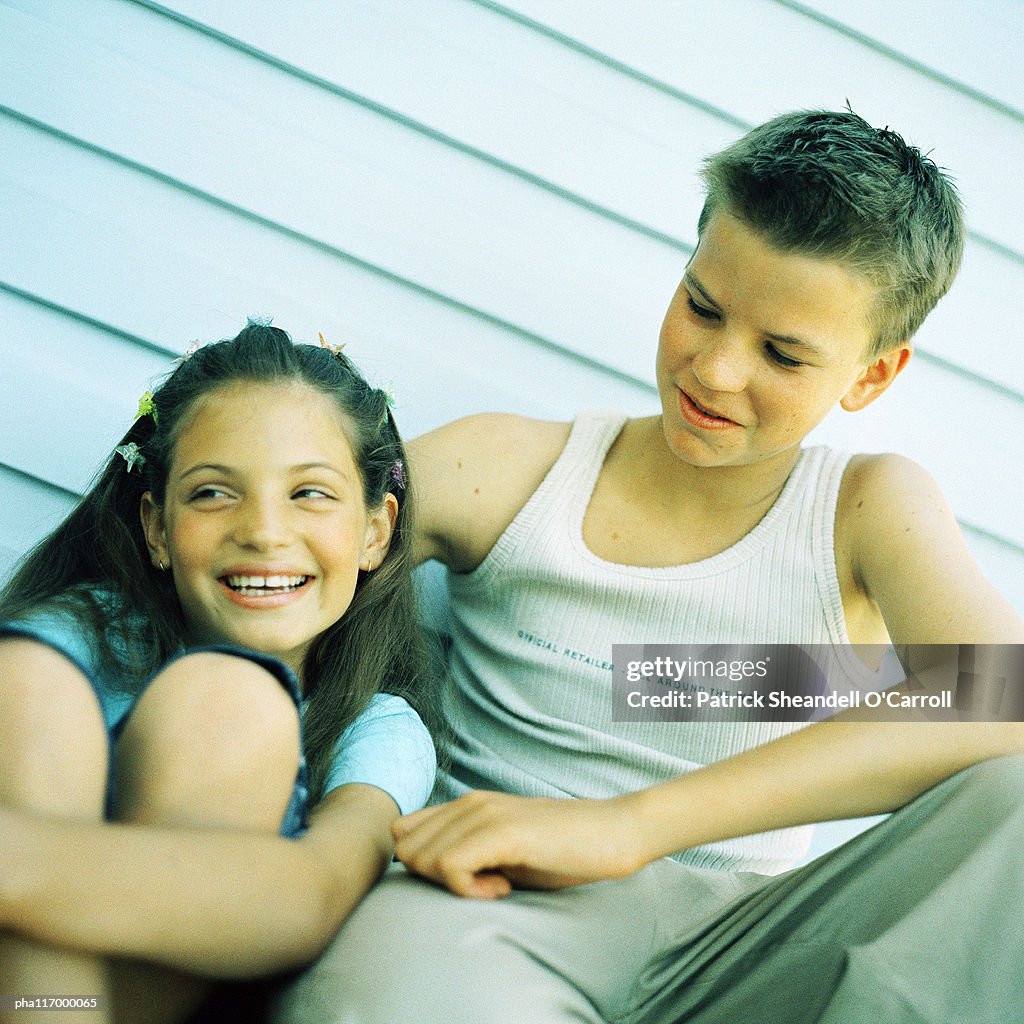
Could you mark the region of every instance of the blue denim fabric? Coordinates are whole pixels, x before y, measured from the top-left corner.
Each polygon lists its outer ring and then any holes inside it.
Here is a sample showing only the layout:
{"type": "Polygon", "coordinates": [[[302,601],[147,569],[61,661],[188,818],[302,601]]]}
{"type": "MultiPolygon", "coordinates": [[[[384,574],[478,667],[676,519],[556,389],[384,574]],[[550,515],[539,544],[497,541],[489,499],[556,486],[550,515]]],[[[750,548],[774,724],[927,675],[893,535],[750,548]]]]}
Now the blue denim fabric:
{"type": "MultiPolygon", "coordinates": [[[[105,817],[110,818],[113,804],[113,782],[115,775],[116,744],[126,725],[132,710],[157,673],[133,693],[122,692],[100,678],[87,640],[78,631],[76,621],[70,616],[55,615],[21,621],[0,623],[0,636],[21,636],[44,643],[68,658],[83,673],[95,692],[107,725],[109,741],[109,762],[105,817]]],[[[253,661],[271,673],[289,694],[301,715],[301,692],[298,681],[291,669],[271,656],[230,645],[211,645],[181,650],[163,665],[161,671],[185,655],[204,652],[223,653],[253,661]]],[[[280,833],[289,838],[297,837],[307,829],[309,805],[309,786],[307,765],[300,732],[300,759],[291,798],[282,821],[280,833]]]]}

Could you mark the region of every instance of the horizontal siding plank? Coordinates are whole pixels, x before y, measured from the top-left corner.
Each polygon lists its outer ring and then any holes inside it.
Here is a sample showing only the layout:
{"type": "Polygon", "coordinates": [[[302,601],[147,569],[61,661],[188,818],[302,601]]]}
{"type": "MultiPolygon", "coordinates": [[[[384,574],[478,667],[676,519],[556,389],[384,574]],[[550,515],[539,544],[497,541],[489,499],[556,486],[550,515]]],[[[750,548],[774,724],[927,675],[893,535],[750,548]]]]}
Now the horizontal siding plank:
{"type": "Polygon", "coordinates": [[[0,332],[0,361],[4,368],[4,381],[0,389],[0,463],[72,492],[83,491],[96,470],[129,426],[139,397],[155,376],[169,369],[170,357],[125,343],[123,339],[0,290],[0,321],[18,328],[0,332]]]}
{"type": "Polygon", "coordinates": [[[18,560],[62,520],[74,506],[74,496],[24,474],[14,471],[0,462],[0,586],[4,583],[18,560]]]}
{"type": "MultiPolygon", "coordinates": [[[[821,106],[838,109],[849,99],[855,109],[873,123],[891,125],[952,169],[968,201],[970,226],[1020,256],[1024,231],[1024,206],[1006,202],[1017,190],[1018,167],[1024,166],[1024,132],[1018,119],[997,108],[958,92],[790,7],[765,0],[734,0],[709,4],[701,0],[646,0],[641,4],[614,4],[596,0],[512,0],[490,5],[530,19],[673,88],[689,93],[754,125],[785,110],[821,106]]],[[[963,4],[964,17],[976,17],[976,6],[963,4]]]]}
{"type": "Polygon", "coordinates": [[[408,403],[412,419],[401,419],[407,433],[418,432],[449,418],[483,408],[514,408],[537,416],[566,416],[584,395],[588,404],[619,406],[636,412],[650,406],[652,387],[566,356],[556,348],[335,255],[193,197],[174,188],[9,120],[0,119],[0,147],[24,154],[24,182],[0,182],[0,202],[8,244],[0,248],[0,278],[21,291],[179,353],[194,336],[207,340],[233,334],[250,313],[271,314],[300,340],[315,340],[319,330],[332,340],[349,340],[351,355],[375,381],[396,380],[400,409],[408,403]],[[59,162],[66,173],[49,178],[30,169],[59,162]]]}
{"type": "MultiPolygon", "coordinates": [[[[359,259],[530,331],[556,340],[570,350],[628,373],[632,362],[620,339],[634,337],[639,327],[655,328],[686,256],[679,249],[594,215],[518,178],[347,103],[236,54],[249,78],[234,76],[230,50],[221,73],[234,82],[239,105],[264,86],[264,76],[299,92],[310,113],[300,124],[275,122],[204,94],[192,85],[151,79],[143,65],[119,60],[53,28],[0,9],[0,26],[9,46],[17,30],[17,50],[30,49],[34,58],[8,83],[9,103],[24,114],[243,208],[252,214],[329,245],[337,244],[359,259]],[[580,307],[584,303],[600,326],[596,333],[580,330],[580,307]],[[260,160],[240,159],[258,137],[260,160]],[[91,98],[87,105],[74,102],[83,93],[91,98]],[[624,288],[623,267],[632,271],[624,288]]],[[[177,52],[184,65],[194,64],[186,52],[177,52]]],[[[65,179],[63,168],[53,168],[53,177],[65,179]]]]}
{"type": "MultiPolygon", "coordinates": [[[[199,188],[252,201],[259,213],[294,229],[327,235],[353,253],[534,332],[542,331],[556,342],[589,358],[608,361],[622,372],[635,372],[629,340],[640,323],[655,324],[687,250],[644,242],[620,225],[602,226],[602,218],[549,195],[508,173],[488,167],[482,175],[472,158],[423,136],[378,116],[144,10],[128,9],[139,37],[132,43],[133,60],[121,66],[96,42],[93,46],[94,75],[114,79],[91,87],[88,76],[47,75],[47,49],[51,67],[70,60],[63,47],[89,48],[61,29],[37,19],[11,20],[7,39],[22,31],[19,51],[34,54],[21,73],[12,75],[22,110],[199,188]],[[336,169],[343,187],[332,189],[329,182],[288,202],[295,176],[315,174],[275,155],[314,148],[336,169]],[[147,52],[168,56],[190,69],[189,83],[174,93],[160,75],[145,90],[140,84],[153,77],[147,52]],[[270,156],[254,178],[231,152],[259,136],[270,156]],[[332,139],[364,135],[379,142],[328,160],[332,139]],[[433,187],[438,180],[458,184],[469,176],[475,183],[462,204],[433,187]],[[580,322],[577,292],[589,287],[596,330],[580,322]],[[237,106],[254,93],[261,97],[260,117],[246,115],[238,124],[237,106]],[[588,283],[568,270],[582,251],[596,254],[585,271],[588,283]],[[202,118],[192,113],[204,94],[224,98],[225,108],[206,102],[202,118]],[[280,128],[288,111],[303,110],[290,137],[280,128]],[[85,93],[94,97],[88,116],[77,110],[72,97],[85,93]],[[65,82],[61,95],[48,85],[45,101],[38,99],[43,78],[65,82]],[[358,173],[346,173],[346,159],[358,161],[358,173]],[[517,288],[497,288],[497,281],[516,281],[517,288]],[[614,272],[629,273],[625,280],[608,281],[614,272]],[[368,213],[359,223],[354,220],[355,207],[368,213]],[[414,166],[421,172],[411,179],[406,167],[414,166]],[[122,112],[124,93],[134,97],[122,112]],[[396,153],[391,161],[372,154],[396,153]]],[[[1024,349],[1005,350],[1006,303],[1024,306],[1024,265],[977,245],[970,245],[962,281],[917,338],[919,346],[1011,389],[1024,392],[1024,349]]],[[[672,184],[692,228],[700,204],[694,181],[678,187],[684,160],[693,179],[708,117],[673,100],[677,117],[660,134],[690,140],[659,167],[659,179],[672,184]]],[[[537,116],[535,107],[510,107],[515,116],[502,117],[481,105],[480,118],[520,125],[537,116]]],[[[109,35],[109,4],[90,5],[89,32],[109,35]]],[[[292,33],[309,34],[308,21],[291,17],[292,33]]],[[[483,11],[474,5],[439,4],[438,10],[483,11]]],[[[579,124],[573,140],[587,137],[586,124],[579,124]]],[[[643,189],[619,188],[623,196],[643,194],[643,189]]],[[[81,4],[63,11],[83,19],[81,4]]],[[[213,5],[212,12],[237,9],[213,5]]]]}
{"type": "Polygon", "coordinates": [[[635,80],[481,6],[456,0],[436,0],[430,3],[349,2],[326,6],[315,0],[293,0],[254,20],[246,3],[200,0],[171,0],[173,10],[329,84],[349,90],[451,140],[659,233],[692,243],[699,204],[694,172],[702,151],[726,145],[735,135],[735,124],[635,80]]]}
{"type": "Polygon", "coordinates": [[[907,56],[915,62],[1001,103],[1024,116],[1024,64],[1021,60],[1021,46],[1024,41],[1024,5],[1017,0],[902,0],[896,3],[890,0],[800,0],[800,5],[907,56]]]}

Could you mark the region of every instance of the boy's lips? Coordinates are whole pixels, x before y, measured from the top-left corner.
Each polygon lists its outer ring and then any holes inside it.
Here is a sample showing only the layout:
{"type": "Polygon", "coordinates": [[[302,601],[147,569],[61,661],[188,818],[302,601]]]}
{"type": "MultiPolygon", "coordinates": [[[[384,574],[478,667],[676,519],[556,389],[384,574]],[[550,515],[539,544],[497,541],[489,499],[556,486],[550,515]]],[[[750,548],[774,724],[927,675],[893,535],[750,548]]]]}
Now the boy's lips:
{"type": "Polygon", "coordinates": [[[741,427],[740,423],[699,402],[681,389],[678,389],[680,409],[685,419],[695,425],[707,429],[724,429],[732,427],[741,427]]]}

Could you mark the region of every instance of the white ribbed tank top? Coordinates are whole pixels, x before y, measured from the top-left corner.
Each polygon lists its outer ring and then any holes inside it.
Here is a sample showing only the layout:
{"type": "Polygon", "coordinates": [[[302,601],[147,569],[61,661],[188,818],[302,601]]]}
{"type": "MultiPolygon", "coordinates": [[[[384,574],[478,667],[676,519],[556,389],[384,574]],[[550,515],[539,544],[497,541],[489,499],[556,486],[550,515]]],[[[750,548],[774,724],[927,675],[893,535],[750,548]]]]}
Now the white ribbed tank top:
{"type": "MultiPolygon", "coordinates": [[[[584,516],[608,450],[627,420],[620,414],[588,412],[577,417],[563,452],[533,495],[474,572],[449,575],[453,645],[450,665],[458,696],[452,710],[452,768],[440,778],[435,798],[448,799],[471,787],[538,796],[603,797],[640,789],[769,741],[803,726],[796,723],[748,722],[612,722],[612,643],[772,643],[835,644],[842,669],[863,687],[867,671],[849,648],[834,557],[833,529],[839,486],[850,454],[819,447],[804,450],[776,502],[758,524],[731,548],[694,564],[652,568],[614,564],[597,557],[583,543],[584,516]]],[[[799,861],[810,844],[810,829],[804,826],[720,842],[682,852],[677,860],[705,868],[776,873],[799,861]]]]}

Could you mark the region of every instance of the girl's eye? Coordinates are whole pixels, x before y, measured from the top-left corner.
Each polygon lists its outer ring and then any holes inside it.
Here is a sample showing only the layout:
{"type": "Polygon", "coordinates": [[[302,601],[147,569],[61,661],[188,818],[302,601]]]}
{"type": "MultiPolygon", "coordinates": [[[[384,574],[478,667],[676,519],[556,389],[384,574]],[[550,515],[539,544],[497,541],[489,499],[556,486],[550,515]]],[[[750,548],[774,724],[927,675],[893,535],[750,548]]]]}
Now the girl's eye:
{"type": "Polygon", "coordinates": [[[766,343],[766,350],[770,359],[779,365],[784,367],[793,368],[803,365],[800,361],[793,359],[782,352],[771,343],[766,343]]]}
{"type": "Polygon", "coordinates": [[[226,498],[228,496],[225,491],[213,486],[207,486],[197,489],[191,496],[190,501],[207,501],[226,498]]]}
{"type": "Polygon", "coordinates": [[[293,497],[306,500],[311,499],[315,500],[322,499],[327,499],[333,496],[320,488],[310,487],[307,488],[302,488],[293,493],[293,497]]]}
{"type": "Polygon", "coordinates": [[[719,315],[716,311],[697,304],[692,297],[688,297],[688,304],[690,309],[694,314],[702,319],[712,321],[717,320],[719,315]]]}

